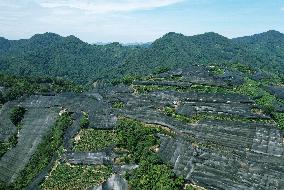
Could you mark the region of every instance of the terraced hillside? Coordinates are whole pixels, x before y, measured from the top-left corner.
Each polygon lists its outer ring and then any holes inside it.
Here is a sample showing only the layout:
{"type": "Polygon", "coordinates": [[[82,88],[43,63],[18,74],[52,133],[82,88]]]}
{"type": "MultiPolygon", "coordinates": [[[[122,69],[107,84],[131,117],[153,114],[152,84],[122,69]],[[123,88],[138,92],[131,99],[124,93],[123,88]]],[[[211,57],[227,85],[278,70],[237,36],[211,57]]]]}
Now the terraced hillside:
{"type": "MultiPolygon", "coordinates": [[[[111,124],[106,120],[111,120],[110,116],[106,114],[107,110],[103,102],[100,102],[93,98],[93,95],[89,94],[85,95],[66,93],[67,94],[45,96],[37,95],[28,97],[24,97],[17,101],[9,102],[3,106],[1,113],[1,125],[3,124],[1,132],[1,137],[3,137],[3,141],[6,141],[16,133],[16,128],[10,120],[10,113],[13,107],[17,105],[24,107],[27,111],[22,122],[21,128],[18,133],[17,138],[17,144],[9,150],[1,157],[0,164],[0,180],[6,182],[14,182],[18,175],[25,167],[41,142],[42,138],[47,135],[54,124],[60,112],[67,110],[73,113],[75,119],[74,124],[79,123],[80,117],[76,117],[77,115],[81,115],[82,110],[92,113],[98,112],[102,115],[96,114],[90,116],[91,125],[96,128],[96,127],[101,128],[107,127],[111,124]],[[7,127],[10,130],[6,130],[7,127]]],[[[70,144],[68,136],[74,136],[80,128],[80,125],[72,125],[66,132],[65,142],[66,148],[70,144]]]]}
{"type": "Polygon", "coordinates": [[[29,161],[32,155],[35,151],[42,138],[49,130],[49,129],[56,119],[57,114],[56,110],[50,109],[40,109],[36,108],[38,109],[33,109],[29,110],[25,116],[23,123],[23,127],[20,131],[18,135],[18,141],[15,147],[11,149],[1,158],[0,163],[0,180],[4,181],[13,182],[17,177],[19,173],[25,166],[29,161]]]}
{"type": "MultiPolygon", "coordinates": [[[[281,87],[280,83],[269,84],[261,86],[258,82],[244,76],[245,73],[224,71],[216,75],[216,69],[203,66],[194,66],[187,69],[170,71],[146,77],[123,84],[114,85],[100,81],[92,91],[81,93],[68,93],[44,95],[36,95],[19,99],[17,103],[27,109],[19,134],[17,145],[7,151],[1,159],[1,167],[8,171],[9,176],[0,178],[3,182],[11,182],[21,170],[26,171],[25,165],[32,156],[32,151],[24,156],[25,147],[20,151],[15,151],[22,146],[26,147],[33,142],[34,146],[40,141],[42,135],[48,133],[48,127],[54,123],[59,113],[67,112],[71,115],[73,122],[64,132],[61,147],[41,173],[32,177],[27,188],[60,189],[81,188],[86,189],[90,188],[97,189],[115,184],[119,187],[146,188],[149,181],[156,180],[146,176],[156,175],[157,180],[162,179],[169,169],[175,173],[167,176],[166,180],[151,182],[155,184],[165,185],[166,181],[173,180],[172,186],[159,186],[165,189],[175,189],[186,188],[190,183],[208,189],[284,189],[284,160],[283,121],[284,116],[282,108],[283,100],[276,93],[281,87]],[[26,157],[20,162],[6,159],[14,152],[15,158],[26,157]],[[139,184],[140,172],[144,173],[143,184],[139,184]],[[25,138],[32,134],[36,137],[29,140],[25,138]],[[270,86],[276,87],[277,91],[271,89],[270,86]],[[8,166],[14,161],[13,168],[8,166]],[[47,125],[38,125],[45,122],[47,125]]],[[[12,103],[8,103],[3,106],[0,118],[9,115],[6,108],[12,103]]],[[[1,135],[8,139],[13,133],[12,129],[8,135],[1,130],[1,135]]]]}
{"type": "MultiPolygon", "coordinates": [[[[284,160],[283,133],[278,127],[276,122],[271,118],[271,114],[265,113],[261,110],[262,106],[251,97],[241,94],[241,89],[245,82],[244,78],[240,75],[214,76],[204,67],[195,67],[189,71],[185,70],[172,71],[151,77],[145,80],[133,82],[134,94],[123,91],[105,95],[115,102],[121,102],[122,108],[117,110],[118,114],[127,117],[140,120],[149,124],[157,124],[170,128],[176,133],[175,137],[160,135],[161,142],[159,154],[164,162],[172,164],[175,173],[194,183],[209,189],[283,189],[284,185],[283,170],[284,160]]],[[[278,104],[283,104],[280,98],[278,104]]]]}

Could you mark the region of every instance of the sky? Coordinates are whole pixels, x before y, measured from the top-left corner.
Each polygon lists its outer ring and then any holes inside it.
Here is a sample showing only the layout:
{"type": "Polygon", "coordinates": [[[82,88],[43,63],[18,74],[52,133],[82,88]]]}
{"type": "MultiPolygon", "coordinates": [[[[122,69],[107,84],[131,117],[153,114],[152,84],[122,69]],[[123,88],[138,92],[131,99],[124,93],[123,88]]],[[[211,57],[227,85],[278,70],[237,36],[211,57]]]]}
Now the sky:
{"type": "Polygon", "coordinates": [[[0,0],[0,36],[13,40],[20,39],[26,39],[38,33],[53,32],[63,36],[74,35],[84,41],[89,43],[102,42],[119,42],[123,43],[144,42],[151,42],[169,32],[174,32],[181,33],[185,35],[193,35],[208,32],[215,32],[230,38],[238,37],[263,32],[270,30],[277,30],[284,33],[284,0],[0,0]]]}

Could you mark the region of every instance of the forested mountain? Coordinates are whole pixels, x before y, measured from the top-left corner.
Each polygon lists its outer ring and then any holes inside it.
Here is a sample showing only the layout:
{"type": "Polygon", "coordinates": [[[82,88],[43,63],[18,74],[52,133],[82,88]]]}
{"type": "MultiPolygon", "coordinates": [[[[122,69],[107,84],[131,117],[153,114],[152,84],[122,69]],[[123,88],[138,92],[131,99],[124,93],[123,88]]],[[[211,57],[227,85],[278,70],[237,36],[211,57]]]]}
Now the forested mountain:
{"type": "MultiPolygon", "coordinates": [[[[281,33],[277,31],[272,30],[267,32],[250,36],[242,37],[233,39],[233,43],[234,42],[240,45],[246,50],[250,52],[255,58],[257,62],[262,67],[275,72],[284,72],[284,34],[281,33]]],[[[251,64],[255,64],[252,61],[251,64]]]]}
{"type": "Polygon", "coordinates": [[[119,77],[130,74],[139,75],[149,74],[162,68],[185,67],[191,64],[224,64],[229,62],[233,63],[237,62],[279,72],[284,71],[284,35],[276,31],[269,31],[264,33],[251,36],[233,39],[229,39],[213,32],[192,36],[186,36],[171,32],[158,39],[146,48],[143,46],[123,46],[119,43],[115,43],[104,45],[90,45],[73,36],[63,37],[52,33],[38,34],[27,40],[18,40],[10,41],[4,38],[0,38],[0,70],[5,73],[10,73],[18,75],[49,76],[66,78],[82,84],[92,82],[97,79],[105,77],[110,78],[119,77]]]}
{"type": "Polygon", "coordinates": [[[0,67],[3,72],[16,74],[19,75],[30,75],[49,76],[53,77],[57,76],[71,79],[79,83],[85,83],[102,75],[106,69],[122,63],[126,56],[132,52],[133,48],[122,47],[119,43],[114,43],[102,46],[88,44],[73,36],[64,37],[51,33],[46,33],[44,34],[38,34],[27,40],[9,41],[2,38],[0,45],[1,49],[0,62],[0,67]]]}
{"type": "Polygon", "coordinates": [[[181,34],[173,33],[168,33],[161,38],[155,41],[150,48],[142,50],[142,52],[138,55],[134,55],[126,60],[126,66],[124,65],[119,69],[127,72],[146,72],[147,74],[160,67],[165,67],[169,68],[178,67],[184,67],[190,64],[194,64],[198,63],[203,64],[211,64],[230,61],[234,58],[234,53],[238,51],[238,47],[233,45],[230,40],[222,36],[215,33],[207,33],[200,35],[189,37],[185,36],[181,34]],[[125,71],[125,67],[129,69],[125,71]]]}

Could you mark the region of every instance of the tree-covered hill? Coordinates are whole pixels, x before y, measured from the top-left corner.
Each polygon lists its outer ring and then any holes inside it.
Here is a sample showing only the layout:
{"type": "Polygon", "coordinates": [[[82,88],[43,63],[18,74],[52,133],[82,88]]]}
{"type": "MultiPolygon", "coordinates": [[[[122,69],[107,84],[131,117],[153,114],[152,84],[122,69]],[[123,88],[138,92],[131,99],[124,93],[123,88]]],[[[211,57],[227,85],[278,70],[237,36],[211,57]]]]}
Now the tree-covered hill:
{"type": "Polygon", "coordinates": [[[264,33],[242,38],[230,39],[212,32],[193,36],[185,36],[181,34],[173,33],[169,33],[154,42],[150,48],[141,50],[142,52],[136,57],[128,57],[126,64],[118,69],[126,72],[141,73],[141,71],[146,72],[147,74],[160,67],[174,68],[175,67],[185,67],[191,64],[225,64],[229,62],[234,63],[238,62],[240,63],[249,65],[270,71],[284,71],[284,34],[274,31],[269,31],[264,33]],[[128,67],[128,71],[124,69],[128,67]]]}
{"type": "Polygon", "coordinates": [[[122,63],[126,56],[132,52],[133,48],[124,47],[117,43],[114,43],[102,46],[88,44],[73,36],[64,37],[51,33],[47,33],[43,34],[38,34],[27,40],[10,41],[3,39],[0,40],[0,68],[2,72],[10,73],[20,75],[27,75],[46,76],[57,77],[55,76],[71,79],[79,83],[84,83],[102,76],[106,69],[111,68],[122,63]]]}
{"type": "Polygon", "coordinates": [[[165,35],[161,38],[155,41],[150,48],[145,49],[141,50],[142,52],[138,55],[133,55],[132,57],[128,57],[125,64],[119,69],[128,72],[135,72],[140,73],[142,71],[148,74],[154,70],[160,67],[172,68],[175,67],[185,67],[190,64],[194,64],[198,63],[201,64],[205,63],[206,64],[210,63],[211,64],[230,61],[233,57],[234,53],[238,51],[238,47],[234,46],[232,42],[228,39],[222,36],[215,33],[207,33],[200,35],[192,36],[188,37],[181,34],[173,33],[172,32],[165,35]],[[128,71],[123,70],[128,67],[128,71]]]}
{"type": "Polygon", "coordinates": [[[240,45],[245,49],[251,52],[251,53],[255,58],[257,62],[259,67],[260,66],[269,70],[277,72],[281,72],[283,75],[284,69],[284,34],[281,33],[277,31],[271,30],[270,31],[259,34],[258,34],[251,36],[242,37],[233,39],[233,43],[234,42],[240,45]]]}
{"type": "Polygon", "coordinates": [[[92,45],[84,42],[74,36],[63,37],[52,33],[38,34],[29,39],[23,40],[15,40],[11,41],[4,38],[0,38],[0,70],[5,73],[21,75],[60,77],[71,80],[83,84],[90,83],[101,78],[114,78],[132,74],[137,75],[144,75],[159,71],[162,68],[183,68],[193,64],[215,64],[240,63],[283,74],[284,70],[284,34],[276,31],[268,31],[268,32],[240,38],[230,39],[212,32],[193,36],[186,36],[171,32],[156,40],[151,45],[143,46],[124,46],[118,43],[113,43],[105,45],[92,45]]]}

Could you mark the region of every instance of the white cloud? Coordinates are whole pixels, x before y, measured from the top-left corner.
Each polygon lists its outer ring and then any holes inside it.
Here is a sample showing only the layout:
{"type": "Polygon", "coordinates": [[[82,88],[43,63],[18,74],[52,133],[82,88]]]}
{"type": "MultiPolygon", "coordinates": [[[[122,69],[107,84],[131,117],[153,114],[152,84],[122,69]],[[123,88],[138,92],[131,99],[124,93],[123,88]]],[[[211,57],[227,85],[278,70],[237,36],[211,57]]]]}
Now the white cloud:
{"type": "Polygon", "coordinates": [[[63,8],[61,7],[83,10],[81,11],[86,11],[92,13],[101,13],[120,12],[124,12],[140,10],[148,10],[157,8],[167,6],[178,3],[183,1],[185,0],[107,0],[54,0],[37,0],[37,4],[38,2],[42,7],[47,8],[63,8]]]}
{"type": "MultiPolygon", "coordinates": [[[[186,1],[187,0],[8,0],[0,0],[0,35],[10,39],[14,39],[27,38],[36,33],[54,32],[64,36],[72,34],[88,42],[102,41],[106,42],[117,41],[125,42],[144,41],[151,41],[159,37],[170,30],[163,24],[165,19],[165,25],[168,25],[168,21],[163,14],[158,14],[155,16],[155,11],[147,12],[136,14],[136,11],[152,10],[186,1]]],[[[171,12],[171,9],[165,11],[171,12]]]]}

